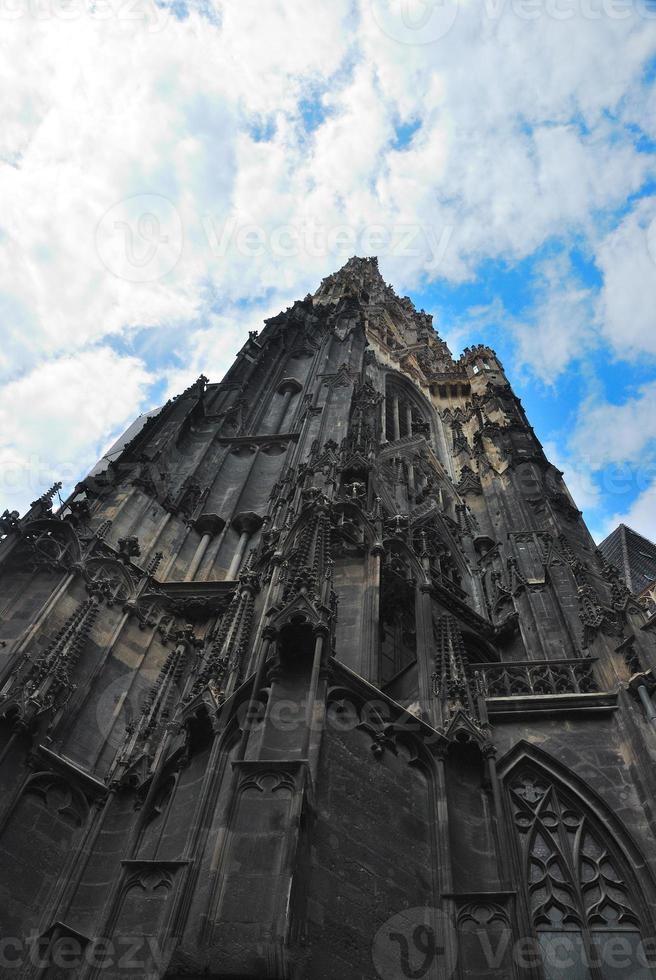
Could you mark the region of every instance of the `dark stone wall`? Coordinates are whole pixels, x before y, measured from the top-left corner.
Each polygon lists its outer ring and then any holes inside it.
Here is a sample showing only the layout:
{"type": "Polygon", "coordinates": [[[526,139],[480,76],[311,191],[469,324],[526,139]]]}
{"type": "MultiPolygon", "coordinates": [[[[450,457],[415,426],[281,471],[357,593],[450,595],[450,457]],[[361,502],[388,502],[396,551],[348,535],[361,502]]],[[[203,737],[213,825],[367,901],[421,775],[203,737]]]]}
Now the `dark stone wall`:
{"type": "Polygon", "coordinates": [[[306,967],[309,976],[328,979],[338,975],[348,978],[376,978],[372,957],[372,943],[377,932],[394,913],[410,907],[432,905],[434,858],[432,844],[430,788],[426,774],[408,764],[411,757],[407,747],[373,761],[369,737],[354,729],[343,734],[336,732],[324,740],[320,771],[326,776],[318,790],[316,823],[313,829],[312,862],[308,894],[308,939],[312,951],[306,967]]]}

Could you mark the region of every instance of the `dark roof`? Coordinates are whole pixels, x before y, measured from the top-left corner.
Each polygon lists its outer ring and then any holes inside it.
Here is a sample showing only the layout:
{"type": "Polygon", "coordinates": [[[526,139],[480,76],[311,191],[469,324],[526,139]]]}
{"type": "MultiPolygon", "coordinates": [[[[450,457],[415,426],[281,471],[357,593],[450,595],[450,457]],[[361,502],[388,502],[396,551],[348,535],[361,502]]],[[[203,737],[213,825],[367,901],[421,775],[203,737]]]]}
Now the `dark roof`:
{"type": "Polygon", "coordinates": [[[628,586],[634,594],[639,594],[649,585],[656,581],[656,544],[625,525],[621,524],[598,546],[607,560],[616,566],[628,586]]]}

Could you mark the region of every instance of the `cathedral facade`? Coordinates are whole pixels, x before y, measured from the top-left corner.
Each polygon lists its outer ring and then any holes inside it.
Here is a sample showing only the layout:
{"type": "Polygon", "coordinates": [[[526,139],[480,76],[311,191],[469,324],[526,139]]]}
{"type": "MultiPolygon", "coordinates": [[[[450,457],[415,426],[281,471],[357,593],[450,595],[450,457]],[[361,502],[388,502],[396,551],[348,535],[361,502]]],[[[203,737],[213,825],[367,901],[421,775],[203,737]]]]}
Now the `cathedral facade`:
{"type": "Polygon", "coordinates": [[[383,281],[375,259],[352,259],[311,294],[252,333],[223,382],[204,378],[132,427],[116,450],[55,510],[55,486],[23,514],[4,512],[0,525],[0,976],[34,978],[185,978],[301,980],[468,980],[595,980],[656,978],[656,915],[655,636],[644,609],[594,543],[556,468],[547,459],[493,349],[478,345],[454,359],[427,316],[383,281]]]}

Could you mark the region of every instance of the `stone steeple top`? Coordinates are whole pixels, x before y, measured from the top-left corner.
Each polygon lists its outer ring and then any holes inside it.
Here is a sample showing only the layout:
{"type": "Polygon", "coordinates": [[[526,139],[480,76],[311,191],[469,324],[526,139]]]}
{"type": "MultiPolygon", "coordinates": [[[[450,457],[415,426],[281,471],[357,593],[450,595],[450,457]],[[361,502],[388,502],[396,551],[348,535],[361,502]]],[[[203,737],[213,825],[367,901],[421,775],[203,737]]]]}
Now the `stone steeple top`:
{"type": "Polygon", "coordinates": [[[418,311],[409,296],[399,297],[391,285],[385,282],[380,272],[377,256],[364,257],[352,256],[340,270],[323,279],[319,288],[312,297],[315,304],[335,303],[344,300],[354,301],[363,309],[368,327],[388,338],[392,346],[405,347],[428,343],[439,346],[441,355],[451,360],[450,352],[433,327],[433,316],[423,310],[418,311]]]}
{"type": "Polygon", "coordinates": [[[323,279],[319,288],[314,295],[314,301],[319,303],[333,301],[344,296],[352,297],[366,303],[385,302],[387,292],[395,294],[391,287],[386,284],[379,270],[377,257],[364,257],[352,256],[342,268],[323,279]]]}

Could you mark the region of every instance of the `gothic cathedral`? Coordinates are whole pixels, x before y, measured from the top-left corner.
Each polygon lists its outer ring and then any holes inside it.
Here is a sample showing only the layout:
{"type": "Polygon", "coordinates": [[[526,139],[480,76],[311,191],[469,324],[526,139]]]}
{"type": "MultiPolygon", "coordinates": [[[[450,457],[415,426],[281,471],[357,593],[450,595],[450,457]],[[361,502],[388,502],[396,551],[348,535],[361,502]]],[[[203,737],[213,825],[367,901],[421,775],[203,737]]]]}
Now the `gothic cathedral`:
{"type": "Polygon", "coordinates": [[[425,314],[383,282],[376,259],[354,258],[309,295],[250,335],[223,382],[198,381],[159,410],[142,417],[60,508],[54,508],[55,486],[23,514],[5,512],[0,521],[0,977],[270,980],[645,980],[656,977],[656,735],[654,623],[595,545],[556,468],[548,461],[493,349],[477,345],[455,360],[425,314]]]}

